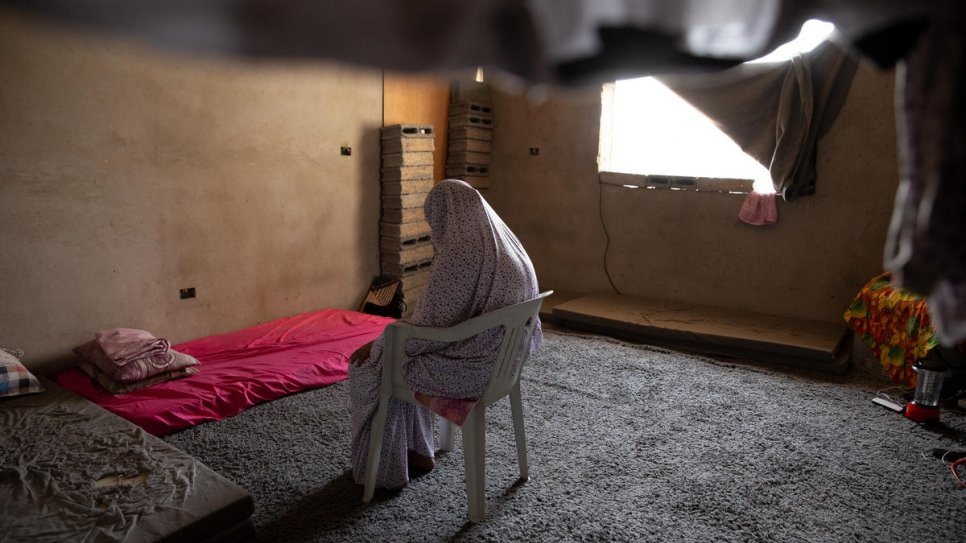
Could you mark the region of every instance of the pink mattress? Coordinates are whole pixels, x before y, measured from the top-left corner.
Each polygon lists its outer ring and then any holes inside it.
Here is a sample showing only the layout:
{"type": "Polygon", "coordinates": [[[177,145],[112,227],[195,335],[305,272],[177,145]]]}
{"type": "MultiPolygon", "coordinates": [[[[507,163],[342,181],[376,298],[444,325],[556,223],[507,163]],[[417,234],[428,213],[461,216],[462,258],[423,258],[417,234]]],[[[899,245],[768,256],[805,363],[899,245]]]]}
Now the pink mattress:
{"type": "Polygon", "coordinates": [[[73,368],[57,376],[57,382],[64,387],[135,423],[158,437],[204,422],[232,416],[254,405],[297,392],[324,386],[346,379],[348,375],[348,358],[357,348],[379,336],[394,319],[339,309],[327,309],[279,319],[230,333],[205,337],[171,346],[176,350],[195,356],[201,363],[197,374],[121,395],[113,395],[97,385],[80,368],[73,368]]]}

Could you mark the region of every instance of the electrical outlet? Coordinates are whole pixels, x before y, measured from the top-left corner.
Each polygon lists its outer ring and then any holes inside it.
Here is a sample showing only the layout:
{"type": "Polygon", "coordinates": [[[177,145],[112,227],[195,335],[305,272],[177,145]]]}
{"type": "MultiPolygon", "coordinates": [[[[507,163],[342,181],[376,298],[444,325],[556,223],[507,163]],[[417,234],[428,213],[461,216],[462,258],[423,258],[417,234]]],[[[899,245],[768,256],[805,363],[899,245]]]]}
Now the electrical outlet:
{"type": "Polygon", "coordinates": [[[340,150],[341,155],[344,156],[351,156],[352,152],[351,147],[349,146],[342,146],[340,150]]]}
{"type": "Polygon", "coordinates": [[[196,297],[196,291],[195,287],[184,288],[180,289],[179,293],[180,295],[180,299],[187,299],[196,297]]]}
{"type": "Polygon", "coordinates": [[[530,147],[529,149],[529,153],[531,156],[535,156],[539,155],[540,151],[540,147],[530,147]]]}

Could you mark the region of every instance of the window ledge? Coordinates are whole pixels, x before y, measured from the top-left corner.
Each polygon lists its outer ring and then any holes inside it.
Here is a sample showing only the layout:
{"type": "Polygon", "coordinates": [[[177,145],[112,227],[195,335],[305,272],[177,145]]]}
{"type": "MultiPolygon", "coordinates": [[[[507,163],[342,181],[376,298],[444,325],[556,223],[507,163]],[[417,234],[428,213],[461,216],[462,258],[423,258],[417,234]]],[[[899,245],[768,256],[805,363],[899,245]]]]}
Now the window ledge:
{"type": "Polygon", "coordinates": [[[718,192],[736,194],[746,194],[753,191],[753,180],[747,179],[734,179],[655,175],[646,175],[604,171],[599,171],[600,183],[635,188],[679,190],[710,192],[718,192]]]}

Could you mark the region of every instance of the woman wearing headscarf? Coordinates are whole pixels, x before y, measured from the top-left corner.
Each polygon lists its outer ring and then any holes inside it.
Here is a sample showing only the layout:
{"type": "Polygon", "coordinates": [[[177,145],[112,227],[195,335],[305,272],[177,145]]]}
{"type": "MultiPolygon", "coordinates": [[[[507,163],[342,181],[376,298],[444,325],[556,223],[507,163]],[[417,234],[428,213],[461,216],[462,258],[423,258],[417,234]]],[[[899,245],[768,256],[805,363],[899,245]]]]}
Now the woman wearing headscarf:
{"type": "MultiPolygon", "coordinates": [[[[424,212],[430,227],[435,255],[429,279],[409,321],[418,326],[448,327],[469,319],[537,296],[539,291],[533,266],[521,243],[479,193],[464,181],[448,179],[436,184],[425,200],[424,212]]],[[[413,340],[406,345],[408,360],[403,372],[408,386],[416,392],[417,400],[430,408],[418,406],[394,398],[390,399],[376,487],[397,488],[408,484],[410,464],[421,470],[432,469],[435,450],[434,424],[437,413],[460,425],[486,388],[502,337],[502,330],[494,329],[460,342],[446,343],[413,340]]],[[[355,483],[364,484],[372,418],[378,405],[382,366],[383,337],[353,354],[350,364],[351,436],[351,458],[355,483]]],[[[531,349],[538,345],[542,337],[539,322],[535,326],[531,349]]]]}

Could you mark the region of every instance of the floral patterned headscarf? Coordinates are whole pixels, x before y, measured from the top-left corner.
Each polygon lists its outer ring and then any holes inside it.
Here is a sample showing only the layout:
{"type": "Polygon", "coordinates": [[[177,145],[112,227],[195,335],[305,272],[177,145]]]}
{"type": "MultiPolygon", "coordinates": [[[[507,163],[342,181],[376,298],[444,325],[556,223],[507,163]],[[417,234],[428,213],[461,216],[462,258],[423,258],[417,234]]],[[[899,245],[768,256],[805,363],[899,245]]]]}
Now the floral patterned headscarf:
{"type": "Polygon", "coordinates": [[[529,257],[518,239],[483,198],[478,191],[463,181],[448,179],[438,182],[427,197],[424,207],[425,216],[432,230],[432,241],[436,253],[428,283],[412,316],[413,324],[433,326],[449,326],[490,311],[532,298],[538,294],[536,276],[529,257]]]}

